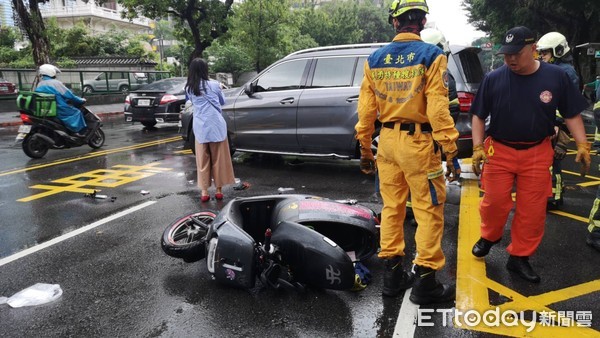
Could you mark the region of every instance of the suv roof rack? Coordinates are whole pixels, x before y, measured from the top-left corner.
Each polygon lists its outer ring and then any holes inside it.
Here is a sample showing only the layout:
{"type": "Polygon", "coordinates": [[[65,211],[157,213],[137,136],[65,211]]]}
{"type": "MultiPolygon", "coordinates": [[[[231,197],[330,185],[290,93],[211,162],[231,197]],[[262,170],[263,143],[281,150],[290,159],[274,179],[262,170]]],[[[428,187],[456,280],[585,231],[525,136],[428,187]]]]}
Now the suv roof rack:
{"type": "Polygon", "coordinates": [[[373,43],[351,44],[341,45],[325,46],[312,48],[301,50],[291,53],[284,58],[287,58],[296,55],[319,51],[337,50],[344,49],[362,48],[371,47],[380,47],[389,44],[389,41],[384,43],[373,43]]]}

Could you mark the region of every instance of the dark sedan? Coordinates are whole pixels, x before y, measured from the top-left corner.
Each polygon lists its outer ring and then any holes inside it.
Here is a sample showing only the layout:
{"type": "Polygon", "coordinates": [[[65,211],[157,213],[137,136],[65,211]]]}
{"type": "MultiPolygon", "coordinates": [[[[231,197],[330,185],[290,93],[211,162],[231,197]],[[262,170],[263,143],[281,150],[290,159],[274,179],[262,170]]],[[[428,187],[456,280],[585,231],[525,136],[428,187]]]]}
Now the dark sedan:
{"type": "Polygon", "coordinates": [[[180,119],[179,115],[182,106],[185,102],[185,95],[184,88],[186,81],[186,77],[176,77],[160,80],[143,86],[127,95],[125,100],[124,115],[126,122],[141,122],[144,126],[149,128],[154,126],[158,123],[178,123],[180,119]]]}

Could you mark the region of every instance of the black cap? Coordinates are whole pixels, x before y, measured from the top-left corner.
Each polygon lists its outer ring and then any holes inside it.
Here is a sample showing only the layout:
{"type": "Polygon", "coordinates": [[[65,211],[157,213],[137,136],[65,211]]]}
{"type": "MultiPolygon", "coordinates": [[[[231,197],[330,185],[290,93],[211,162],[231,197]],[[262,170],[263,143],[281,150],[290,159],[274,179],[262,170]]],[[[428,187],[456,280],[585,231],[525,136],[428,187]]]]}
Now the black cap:
{"type": "Polygon", "coordinates": [[[517,26],[507,31],[503,39],[501,48],[498,50],[497,54],[516,54],[526,45],[531,44],[535,42],[535,36],[533,32],[528,28],[523,26],[517,26]]]}

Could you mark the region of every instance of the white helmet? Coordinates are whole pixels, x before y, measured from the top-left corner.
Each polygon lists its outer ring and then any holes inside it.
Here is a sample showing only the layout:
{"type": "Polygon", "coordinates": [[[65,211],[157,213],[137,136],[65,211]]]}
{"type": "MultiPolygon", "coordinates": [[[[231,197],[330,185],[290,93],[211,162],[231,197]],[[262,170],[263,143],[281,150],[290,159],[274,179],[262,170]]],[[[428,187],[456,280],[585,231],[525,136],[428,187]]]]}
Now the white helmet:
{"type": "Polygon", "coordinates": [[[432,28],[427,28],[422,30],[420,34],[423,41],[427,43],[435,45],[441,48],[445,53],[449,52],[448,42],[446,41],[445,37],[442,32],[436,29],[432,28]]]}
{"type": "Polygon", "coordinates": [[[551,50],[554,57],[557,58],[561,58],[570,51],[570,49],[566,40],[565,36],[560,33],[556,32],[551,32],[542,36],[537,43],[537,50],[540,51],[547,50],[551,50]]]}
{"type": "Polygon", "coordinates": [[[39,74],[42,75],[46,75],[54,78],[55,76],[56,78],[56,74],[61,72],[56,66],[49,64],[44,64],[39,67],[39,74]]]}

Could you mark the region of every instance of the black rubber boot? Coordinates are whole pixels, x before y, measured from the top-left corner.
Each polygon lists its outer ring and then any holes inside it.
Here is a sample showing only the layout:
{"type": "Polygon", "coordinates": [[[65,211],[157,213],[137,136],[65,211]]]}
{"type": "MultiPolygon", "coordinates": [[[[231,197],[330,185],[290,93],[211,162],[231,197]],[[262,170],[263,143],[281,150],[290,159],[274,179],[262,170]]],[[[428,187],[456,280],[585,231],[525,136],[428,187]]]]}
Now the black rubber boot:
{"type": "Polygon", "coordinates": [[[455,300],[455,286],[453,285],[443,284],[438,281],[435,276],[435,270],[427,267],[415,266],[416,279],[409,299],[412,302],[419,305],[448,302],[455,300]]]}
{"type": "Polygon", "coordinates": [[[514,272],[522,278],[530,282],[535,283],[539,283],[541,280],[540,276],[535,272],[529,263],[528,260],[529,257],[523,256],[516,256],[510,255],[506,266],[508,270],[514,272]]]}
{"type": "Polygon", "coordinates": [[[384,284],[382,292],[382,295],[392,297],[397,296],[400,292],[409,288],[412,286],[414,279],[414,274],[407,272],[405,272],[402,266],[402,258],[400,255],[384,260],[385,267],[384,274],[384,284]]]}
{"type": "Polygon", "coordinates": [[[592,232],[589,233],[586,239],[586,243],[593,248],[598,251],[600,251],[600,227],[595,227],[592,232]]]}
{"type": "Polygon", "coordinates": [[[481,237],[474,245],[472,249],[472,254],[477,257],[484,257],[488,254],[490,250],[495,244],[499,243],[501,239],[499,239],[495,241],[490,241],[485,239],[481,237]]]}

